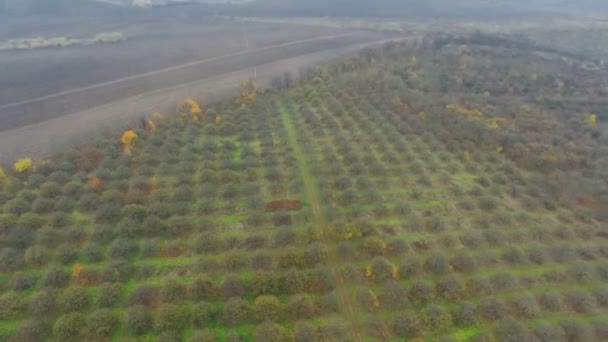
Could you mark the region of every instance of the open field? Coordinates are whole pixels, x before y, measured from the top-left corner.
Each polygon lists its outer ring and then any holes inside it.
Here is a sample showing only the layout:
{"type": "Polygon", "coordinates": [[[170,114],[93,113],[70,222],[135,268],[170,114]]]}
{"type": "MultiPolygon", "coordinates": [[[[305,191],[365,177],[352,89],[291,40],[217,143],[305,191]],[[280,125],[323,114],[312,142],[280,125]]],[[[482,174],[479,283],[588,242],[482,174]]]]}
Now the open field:
{"type": "MultiPolygon", "coordinates": [[[[102,127],[119,127],[127,121],[137,119],[152,112],[171,110],[183,97],[218,95],[217,89],[230,90],[235,88],[240,78],[254,77],[254,68],[259,67],[260,84],[268,83],[271,73],[280,73],[288,70],[297,75],[298,69],[357,48],[391,36],[376,33],[301,25],[254,23],[244,23],[224,18],[199,18],[188,16],[180,19],[170,16],[162,19],[145,17],[128,23],[114,22],[99,24],[93,21],[90,27],[80,22],[71,30],[84,34],[103,29],[115,29],[126,36],[127,40],[118,44],[29,51],[0,51],[0,86],[3,90],[0,94],[0,160],[6,162],[24,155],[38,156],[49,152],[50,147],[61,147],[93,132],[100,133],[102,127]],[[215,87],[210,83],[217,82],[215,87]]],[[[50,32],[69,36],[64,26],[57,24],[50,32]]]]}
{"type": "Polygon", "coordinates": [[[585,209],[605,207],[600,196],[605,183],[608,139],[600,126],[606,115],[588,113],[606,83],[606,70],[587,70],[585,64],[521,47],[499,47],[501,40],[451,37],[424,44],[393,44],[325,65],[303,82],[198,108],[190,105],[169,120],[154,119],[144,128],[68,150],[44,163],[7,172],[0,193],[0,337],[20,342],[36,336],[52,336],[56,340],[263,341],[600,341],[608,339],[608,229],[585,209]],[[574,112],[554,103],[569,98],[585,99],[574,112]],[[599,194],[568,191],[586,186],[588,181],[599,194]]]}

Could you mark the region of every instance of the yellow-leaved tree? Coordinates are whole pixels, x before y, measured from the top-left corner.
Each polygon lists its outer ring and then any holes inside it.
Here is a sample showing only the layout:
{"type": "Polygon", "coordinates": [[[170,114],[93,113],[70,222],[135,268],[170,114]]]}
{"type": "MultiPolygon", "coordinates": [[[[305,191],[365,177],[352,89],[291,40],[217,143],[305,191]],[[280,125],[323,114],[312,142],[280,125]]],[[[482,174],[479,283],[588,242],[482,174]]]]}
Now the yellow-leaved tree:
{"type": "Polygon", "coordinates": [[[220,114],[216,115],[215,122],[216,126],[219,126],[217,127],[221,126],[223,120],[222,119],[220,115],[218,115],[220,114]]]}
{"type": "Polygon", "coordinates": [[[15,171],[19,172],[20,173],[28,171],[32,167],[33,163],[31,158],[23,158],[25,159],[21,159],[16,162],[15,161],[14,167],[15,171]]]}
{"type": "Polygon", "coordinates": [[[0,184],[1,184],[7,180],[8,178],[8,177],[3,168],[0,167],[0,184]]]}
{"type": "Polygon", "coordinates": [[[131,149],[130,148],[132,144],[133,141],[138,137],[137,133],[133,130],[128,130],[123,133],[123,134],[120,139],[123,146],[123,151],[126,155],[131,153],[131,149]]]}
{"type": "Polygon", "coordinates": [[[589,114],[587,117],[586,121],[589,125],[593,126],[594,125],[597,123],[597,115],[595,114],[589,114]]]}
{"type": "Polygon", "coordinates": [[[242,104],[247,104],[252,102],[255,101],[256,97],[256,89],[254,81],[251,79],[247,79],[249,80],[244,80],[240,82],[239,92],[240,96],[239,97],[238,102],[242,104]]]}

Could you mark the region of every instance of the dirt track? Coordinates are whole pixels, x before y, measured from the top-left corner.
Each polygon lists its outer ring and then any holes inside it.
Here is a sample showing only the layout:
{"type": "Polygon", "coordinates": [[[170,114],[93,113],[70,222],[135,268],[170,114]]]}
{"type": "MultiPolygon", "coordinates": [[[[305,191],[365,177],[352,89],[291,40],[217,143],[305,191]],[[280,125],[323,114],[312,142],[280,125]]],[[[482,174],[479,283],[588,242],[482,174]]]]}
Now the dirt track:
{"type": "Polygon", "coordinates": [[[258,82],[262,86],[269,83],[272,76],[287,70],[296,71],[302,67],[350,53],[365,45],[380,41],[382,36],[369,33],[355,33],[313,40],[307,39],[303,42],[251,50],[246,53],[237,53],[226,57],[147,74],[142,77],[90,88],[82,92],[74,91],[21,105],[6,106],[0,110],[0,127],[6,128],[0,132],[0,162],[9,163],[23,156],[41,157],[66,146],[87,140],[94,136],[131,126],[139,118],[149,113],[174,109],[177,103],[186,96],[203,97],[208,100],[232,95],[239,81],[252,76],[254,66],[257,70],[258,82]]]}

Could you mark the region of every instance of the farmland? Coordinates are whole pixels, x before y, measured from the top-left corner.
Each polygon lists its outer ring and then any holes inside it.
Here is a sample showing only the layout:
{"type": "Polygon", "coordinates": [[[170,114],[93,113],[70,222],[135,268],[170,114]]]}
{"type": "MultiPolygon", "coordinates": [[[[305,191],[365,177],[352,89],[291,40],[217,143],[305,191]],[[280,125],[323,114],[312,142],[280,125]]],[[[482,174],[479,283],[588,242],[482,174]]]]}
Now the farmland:
{"type": "Polygon", "coordinates": [[[519,47],[501,47],[502,41],[492,36],[446,37],[418,44],[391,44],[318,67],[300,82],[283,82],[273,89],[253,93],[251,84],[243,83],[240,97],[210,105],[187,103],[172,117],[149,116],[146,126],[65,151],[48,160],[16,163],[16,171],[6,171],[0,195],[2,252],[0,256],[0,335],[12,341],[36,340],[36,336],[53,336],[58,340],[79,339],[229,341],[374,341],[417,339],[433,341],[587,341],[607,339],[608,297],[608,234],[605,223],[606,155],[605,113],[599,112],[606,71],[584,62],[519,47]]]}

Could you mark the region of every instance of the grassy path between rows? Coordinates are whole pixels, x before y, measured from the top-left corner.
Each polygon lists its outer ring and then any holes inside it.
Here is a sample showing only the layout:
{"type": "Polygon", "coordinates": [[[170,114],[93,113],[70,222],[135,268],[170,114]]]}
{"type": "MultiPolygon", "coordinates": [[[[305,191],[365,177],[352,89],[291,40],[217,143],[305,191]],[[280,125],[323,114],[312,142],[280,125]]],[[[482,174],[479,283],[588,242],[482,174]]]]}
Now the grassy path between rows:
{"type": "MultiPolygon", "coordinates": [[[[315,230],[320,231],[322,237],[320,242],[327,246],[326,264],[331,270],[338,289],[344,288],[346,283],[344,278],[334,269],[337,264],[337,259],[331,248],[331,241],[327,241],[329,236],[324,230],[328,228],[328,223],[324,216],[321,206],[321,196],[310,168],[310,161],[306,158],[302,149],[298,142],[296,128],[291,116],[292,114],[287,112],[284,106],[279,101],[280,116],[286,131],[288,142],[293,149],[295,156],[298,169],[303,182],[304,190],[304,194],[306,201],[310,204],[313,216],[313,223],[315,230]]],[[[340,305],[340,311],[344,319],[351,323],[354,328],[352,332],[353,341],[362,341],[361,334],[357,326],[356,314],[352,300],[350,296],[342,291],[336,291],[340,305]]]]}

